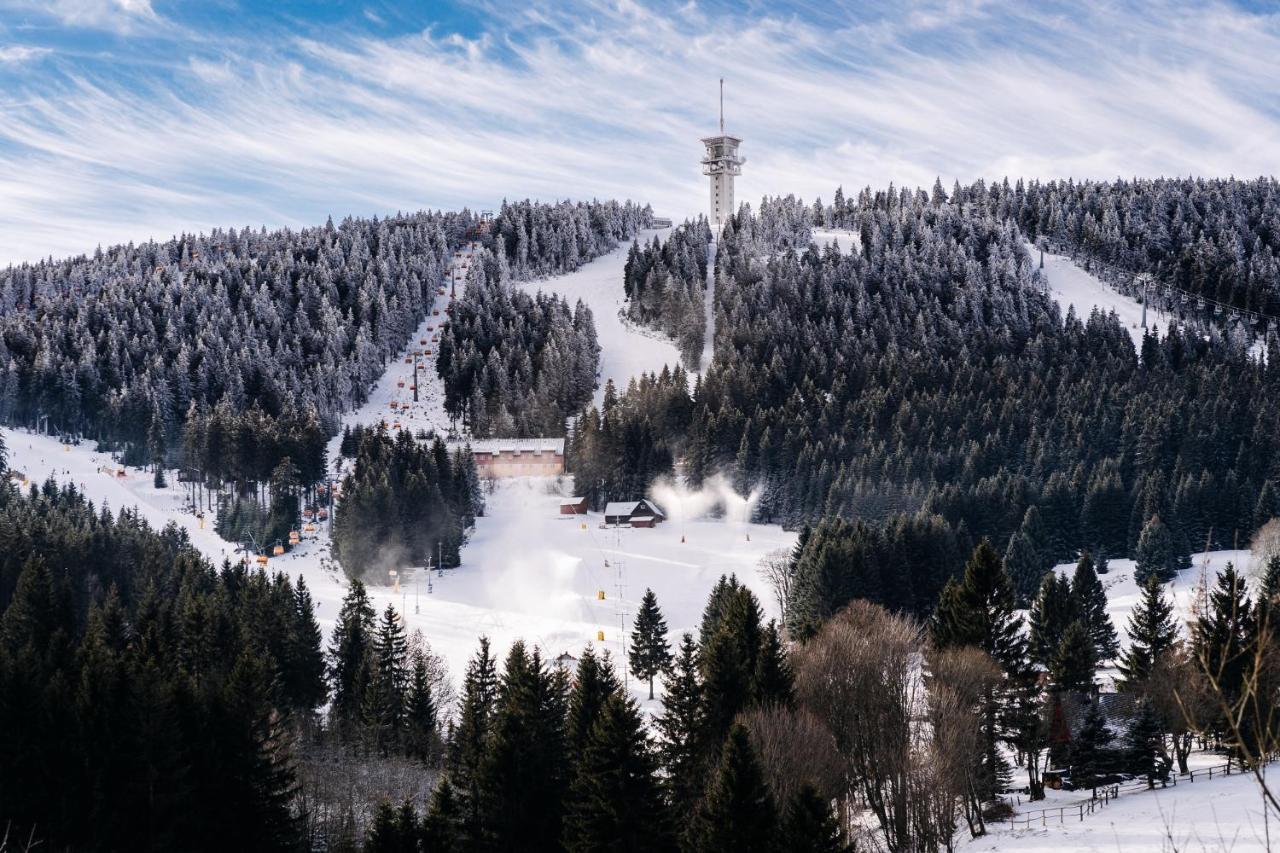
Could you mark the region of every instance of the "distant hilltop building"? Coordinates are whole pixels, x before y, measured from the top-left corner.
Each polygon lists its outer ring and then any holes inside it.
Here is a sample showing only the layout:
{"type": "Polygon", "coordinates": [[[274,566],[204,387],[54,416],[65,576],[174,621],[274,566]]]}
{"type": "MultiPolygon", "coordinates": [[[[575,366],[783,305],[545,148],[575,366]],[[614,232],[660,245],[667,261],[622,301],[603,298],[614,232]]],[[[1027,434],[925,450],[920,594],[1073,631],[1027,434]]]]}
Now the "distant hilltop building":
{"type": "MultiPolygon", "coordinates": [[[[564,450],[566,441],[562,438],[510,438],[500,439],[471,440],[469,444],[480,477],[557,476],[565,472],[564,450]]],[[[465,442],[452,442],[449,449],[465,447],[465,442]]]]}
{"type": "Polygon", "coordinates": [[[720,79],[720,110],[719,135],[701,139],[706,148],[705,155],[701,161],[703,174],[710,177],[710,218],[714,234],[718,236],[725,223],[734,210],[734,178],[741,174],[741,166],[746,161],[737,154],[742,139],[724,133],[723,92],[724,79],[720,79]]]}

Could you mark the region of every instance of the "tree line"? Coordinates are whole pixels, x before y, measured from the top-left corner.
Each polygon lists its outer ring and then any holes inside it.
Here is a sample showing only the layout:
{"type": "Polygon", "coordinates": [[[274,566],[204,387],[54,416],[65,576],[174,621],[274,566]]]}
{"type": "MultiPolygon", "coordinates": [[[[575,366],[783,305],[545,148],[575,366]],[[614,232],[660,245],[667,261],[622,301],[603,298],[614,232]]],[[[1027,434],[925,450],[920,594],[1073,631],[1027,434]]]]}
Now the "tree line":
{"type": "Polygon", "coordinates": [[[484,511],[484,500],[474,460],[469,448],[459,448],[450,453],[441,438],[421,439],[402,429],[393,436],[383,427],[361,430],[351,469],[341,483],[341,498],[336,507],[332,530],[334,552],[348,577],[358,579],[374,573],[376,582],[384,582],[386,571],[409,565],[445,567],[457,567],[466,532],[484,511]]]}
{"type": "Polygon", "coordinates": [[[682,363],[692,369],[699,367],[706,332],[705,291],[708,258],[707,251],[711,238],[710,228],[703,217],[672,229],[663,239],[655,235],[651,242],[642,246],[638,241],[632,244],[624,267],[623,286],[626,299],[626,317],[634,323],[660,331],[672,339],[680,352],[682,363]]]}
{"type": "Polygon", "coordinates": [[[600,351],[590,308],[579,300],[572,310],[564,299],[538,292],[535,296],[514,288],[490,257],[472,271],[461,298],[452,304],[441,333],[435,369],[444,383],[446,412],[465,426],[473,437],[562,436],[567,417],[589,402],[594,391],[600,351]]]}

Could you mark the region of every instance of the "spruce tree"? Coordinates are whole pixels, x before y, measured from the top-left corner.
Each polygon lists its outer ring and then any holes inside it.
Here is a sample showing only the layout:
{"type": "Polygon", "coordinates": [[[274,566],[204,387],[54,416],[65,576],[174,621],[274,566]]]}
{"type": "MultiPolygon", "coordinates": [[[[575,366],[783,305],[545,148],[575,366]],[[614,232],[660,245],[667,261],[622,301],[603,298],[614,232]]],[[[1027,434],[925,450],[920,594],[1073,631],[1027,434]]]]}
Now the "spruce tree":
{"type": "Polygon", "coordinates": [[[351,580],[349,591],[344,598],[331,638],[329,653],[333,692],[331,712],[340,730],[349,730],[360,722],[367,690],[372,679],[373,661],[373,632],[374,612],[363,583],[358,580],[351,580]]]}
{"type": "Polygon", "coordinates": [[[1091,556],[1087,552],[1079,559],[1071,583],[1071,591],[1076,601],[1078,612],[1088,628],[1099,662],[1111,661],[1118,654],[1119,646],[1116,630],[1107,612],[1107,594],[1098,578],[1091,556]]]}
{"type": "MultiPolygon", "coordinates": [[[[1216,585],[1210,594],[1208,611],[1198,618],[1193,630],[1193,650],[1200,667],[1211,679],[1222,703],[1231,710],[1239,737],[1251,739],[1255,735],[1252,715],[1256,703],[1244,701],[1248,693],[1257,636],[1257,623],[1244,579],[1230,563],[1218,574],[1216,585]]],[[[1215,708],[1214,730],[1225,737],[1235,735],[1225,713],[1219,708],[1215,708]]],[[[1251,747],[1255,744],[1249,743],[1241,746],[1251,747]]]]}
{"type": "Polygon", "coordinates": [[[708,783],[705,794],[695,810],[685,835],[685,849],[691,853],[774,853],[778,828],[778,819],[776,807],[752,748],[747,730],[740,724],[735,724],[728,733],[717,768],[708,783]]]}
{"type": "Polygon", "coordinates": [[[1095,648],[1087,627],[1082,620],[1076,620],[1067,627],[1049,665],[1049,676],[1053,689],[1063,691],[1092,692],[1097,666],[1097,657],[1095,648]]]}
{"type": "Polygon", "coordinates": [[[782,823],[781,837],[788,853],[852,853],[854,848],[846,843],[838,821],[830,806],[807,782],[799,788],[788,807],[782,823]]]}
{"type": "Polygon", "coordinates": [[[1163,583],[1171,580],[1181,568],[1185,567],[1182,563],[1174,543],[1172,534],[1158,516],[1153,516],[1145,525],[1140,536],[1135,557],[1135,578],[1140,585],[1153,576],[1163,583]]]}
{"type": "Polygon", "coordinates": [[[1061,575],[1051,573],[1044,577],[1039,591],[1032,603],[1029,615],[1029,634],[1028,649],[1031,660],[1047,670],[1061,642],[1066,628],[1080,616],[1077,599],[1073,596],[1071,582],[1061,575]]]}
{"type": "Polygon", "coordinates": [[[460,827],[462,815],[453,787],[446,774],[440,781],[432,795],[431,802],[420,829],[420,834],[422,853],[452,853],[463,848],[460,827]]]}
{"type": "Polygon", "coordinates": [[[404,728],[409,675],[407,641],[402,621],[392,605],[388,604],[379,623],[373,649],[374,666],[369,688],[366,692],[365,707],[365,720],[373,733],[375,742],[384,754],[400,743],[404,728]]]}
{"type": "Polygon", "coordinates": [[[1121,676],[1118,685],[1121,690],[1132,691],[1141,690],[1149,677],[1156,661],[1175,644],[1178,637],[1178,629],[1173,617],[1173,607],[1163,594],[1162,586],[1156,578],[1151,577],[1142,585],[1142,599],[1130,615],[1127,631],[1130,641],[1129,647],[1120,658],[1117,666],[1121,676]]]}
{"type": "Polygon", "coordinates": [[[1168,775],[1169,765],[1163,750],[1163,729],[1158,716],[1150,701],[1143,699],[1138,704],[1137,712],[1129,727],[1125,739],[1125,755],[1128,772],[1145,777],[1149,788],[1154,788],[1156,781],[1164,782],[1168,775]]]}
{"type": "Polygon", "coordinates": [[[659,734],[658,750],[665,773],[669,801],[672,805],[677,823],[681,825],[701,795],[708,765],[701,670],[697,646],[691,634],[684,633],[662,701],[663,713],[653,722],[659,734]]]}
{"type": "Polygon", "coordinates": [[[652,589],[646,589],[635,620],[629,653],[630,668],[633,675],[648,682],[650,700],[654,699],[654,677],[668,669],[672,659],[670,644],[667,639],[667,627],[652,589]]]}
{"type": "Polygon", "coordinates": [[[790,707],[794,704],[794,678],[776,621],[771,620],[765,629],[753,681],[753,693],[756,704],[764,706],[775,705],[790,707]]]}
{"type": "Polygon", "coordinates": [[[587,739],[579,765],[579,771],[570,788],[565,819],[565,846],[570,853],[591,853],[602,850],[663,853],[673,847],[672,829],[657,774],[658,763],[647,738],[639,712],[632,700],[615,693],[608,697],[587,739]]]}
{"type": "Polygon", "coordinates": [[[498,677],[488,638],[480,637],[480,649],[469,662],[464,678],[463,691],[457,725],[451,729],[446,758],[446,770],[460,812],[459,833],[467,850],[479,850],[483,842],[484,816],[479,787],[480,770],[496,707],[498,692],[498,677]]]}
{"type": "Polygon", "coordinates": [[[620,693],[622,688],[607,652],[602,660],[597,657],[593,648],[588,645],[579,659],[569,699],[566,729],[566,741],[571,761],[576,763],[585,750],[589,735],[609,697],[620,693]]]}
{"type": "Polygon", "coordinates": [[[300,711],[309,712],[323,704],[328,694],[321,631],[315,616],[311,595],[303,577],[299,574],[294,590],[294,607],[292,623],[288,641],[287,665],[285,673],[287,692],[295,708],[300,711]]]}
{"type": "Polygon", "coordinates": [[[1099,780],[1110,768],[1110,750],[1111,732],[1107,727],[1098,702],[1091,700],[1083,721],[1070,747],[1070,767],[1072,779],[1078,788],[1089,788],[1095,798],[1099,780]]]}
{"type": "Polygon", "coordinates": [[[537,852],[558,850],[562,834],[562,812],[569,771],[565,749],[565,719],[567,711],[563,673],[548,671],[537,651],[528,654],[522,642],[515,642],[506,660],[498,700],[479,773],[480,800],[485,822],[485,846],[498,849],[519,849],[537,852]]]}
{"type": "Polygon", "coordinates": [[[424,761],[431,757],[435,747],[436,739],[437,712],[435,702],[432,696],[425,659],[420,651],[413,655],[412,667],[407,687],[404,727],[404,739],[406,754],[424,761]]]}

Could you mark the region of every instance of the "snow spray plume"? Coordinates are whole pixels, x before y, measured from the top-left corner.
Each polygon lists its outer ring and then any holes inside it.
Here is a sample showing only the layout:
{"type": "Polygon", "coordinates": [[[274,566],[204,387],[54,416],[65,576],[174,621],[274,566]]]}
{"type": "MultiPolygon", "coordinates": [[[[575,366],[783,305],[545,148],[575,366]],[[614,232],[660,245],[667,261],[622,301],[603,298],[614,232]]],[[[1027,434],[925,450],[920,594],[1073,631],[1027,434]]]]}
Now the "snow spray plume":
{"type": "Polygon", "coordinates": [[[758,486],[753,487],[745,497],[737,492],[724,474],[717,474],[704,482],[701,488],[693,489],[667,478],[658,479],[650,489],[650,495],[671,521],[687,521],[705,517],[722,517],[729,523],[744,526],[752,519],[763,490],[758,486]]]}

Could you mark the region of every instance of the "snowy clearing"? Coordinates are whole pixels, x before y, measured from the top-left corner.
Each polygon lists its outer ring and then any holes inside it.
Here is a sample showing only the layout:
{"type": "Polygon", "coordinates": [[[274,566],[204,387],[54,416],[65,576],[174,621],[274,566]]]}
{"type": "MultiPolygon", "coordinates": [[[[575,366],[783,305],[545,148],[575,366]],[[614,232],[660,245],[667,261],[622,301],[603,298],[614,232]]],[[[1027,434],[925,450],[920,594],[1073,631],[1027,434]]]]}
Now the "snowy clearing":
{"type": "MultiPolygon", "coordinates": [[[[603,401],[605,382],[612,379],[620,394],[632,377],[648,372],[660,372],[664,365],[674,367],[680,363],[679,351],[668,338],[649,331],[635,328],[622,321],[620,313],[624,306],[623,271],[632,240],[623,242],[614,250],[591,261],[572,273],[548,279],[521,283],[517,286],[531,293],[541,290],[564,297],[571,307],[580,299],[591,309],[601,350],[599,381],[594,400],[597,407],[603,401]]],[[[647,229],[640,232],[633,238],[643,244],[659,234],[665,240],[671,229],[647,229]]]]}
{"type": "MultiPolygon", "coordinates": [[[[600,529],[602,515],[560,516],[558,503],[569,487],[567,478],[516,478],[498,481],[463,553],[461,567],[440,574],[400,566],[400,593],[389,584],[390,577],[367,577],[370,596],[379,611],[392,603],[405,615],[407,630],[421,629],[432,649],[444,658],[457,684],[481,634],[490,637],[500,657],[513,640],[523,638],[550,658],[566,651],[576,656],[588,642],[620,655],[620,611],[628,636],[636,607],[646,588],[654,589],[675,643],[684,630],[696,630],[709,592],[721,574],[734,574],[755,591],[768,617],[777,617],[777,604],[756,568],[765,554],[794,546],[795,535],[775,526],[744,523],[740,511],[720,519],[706,517],[706,510],[723,496],[658,490],[659,502],[670,520],[652,529],[600,529]]],[[[12,467],[39,484],[49,477],[76,484],[96,504],[108,503],[114,510],[132,506],[156,528],[173,521],[187,530],[194,547],[217,564],[238,557],[234,548],[183,506],[186,492],[182,488],[154,489],[151,475],[137,468],[118,478],[109,454],[94,452],[88,444],[64,449],[57,439],[5,428],[3,432],[12,467]]],[[[305,578],[312,592],[317,619],[328,638],[349,583],[330,558],[330,542],[325,525],[284,556],[271,558],[267,570],[305,578]]],[[[641,686],[632,682],[633,692],[642,699],[641,686]]]]}
{"type": "MultiPolygon", "coordinates": [[[[1204,851],[1262,851],[1270,849],[1263,804],[1257,784],[1251,775],[1240,774],[1187,784],[1185,780],[1175,787],[1125,794],[1100,811],[1082,818],[1070,814],[1064,823],[1050,817],[1046,826],[1029,829],[1013,829],[1007,824],[990,824],[988,836],[962,842],[960,850],[1017,853],[1021,851],[1094,851],[1112,853],[1200,853],[1204,851]]],[[[1278,771],[1274,764],[1269,768],[1273,778],[1278,771]]],[[[1276,834],[1280,827],[1270,827],[1270,834],[1276,834]]]]}
{"type": "MultiPolygon", "coordinates": [[[[1250,592],[1254,592],[1257,584],[1251,577],[1252,559],[1249,550],[1225,550],[1192,555],[1192,567],[1182,571],[1165,586],[1166,594],[1173,602],[1175,618],[1184,626],[1195,617],[1195,606],[1202,581],[1212,588],[1216,581],[1216,574],[1232,563],[1249,581],[1250,592]]],[[[1135,561],[1130,559],[1113,559],[1108,561],[1109,572],[1098,576],[1108,597],[1108,613],[1119,635],[1121,650],[1127,649],[1129,642],[1126,630],[1130,613],[1141,600],[1141,590],[1134,576],[1135,561]]],[[[1055,571],[1070,578],[1075,567],[1074,563],[1056,565],[1055,571]]],[[[1114,668],[1105,668],[1099,671],[1104,681],[1117,675],[1114,668]]]]}
{"type": "MultiPolygon", "coordinates": [[[[1060,304],[1064,317],[1069,308],[1073,308],[1080,321],[1086,321],[1095,307],[1105,313],[1114,311],[1130,333],[1136,347],[1140,347],[1143,334],[1142,322],[1142,304],[1113,290],[1097,278],[1079,267],[1068,257],[1053,254],[1046,251],[1043,255],[1044,261],[1043,271],[1047,279],[1049,294],[1060,304]]],[[[1170,317],[1150,311],[1147,323],[1158,322],[1163,329],[1170,317]]],[[[1028,251],[1039,264],[1039,250],[1028,243],[1028,251]]]]}
{"type": "Polygon", "coordinates": [[[842,254],[855,254],[858,249],[858,238],[855,232],[843,229],[815,229],[811,230],[811,241],[822,249],[834,243],[842,254]]]}

